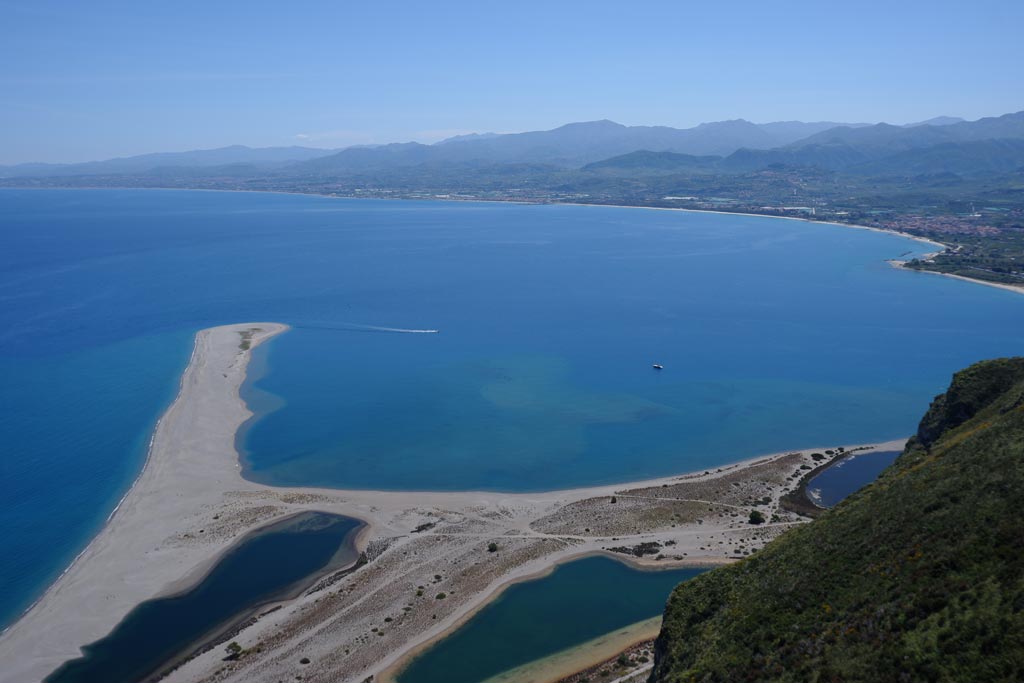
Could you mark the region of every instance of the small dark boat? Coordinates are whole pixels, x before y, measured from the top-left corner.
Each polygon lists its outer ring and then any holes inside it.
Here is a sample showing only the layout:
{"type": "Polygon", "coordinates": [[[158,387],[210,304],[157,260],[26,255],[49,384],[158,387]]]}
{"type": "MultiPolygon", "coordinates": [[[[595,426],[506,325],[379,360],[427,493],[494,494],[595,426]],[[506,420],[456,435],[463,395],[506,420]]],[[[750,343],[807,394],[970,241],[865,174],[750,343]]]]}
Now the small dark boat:
{"type": "Polygon", "coordinates": [[[653,364],[653,369],[658,370],[662,370],[663,368],[663,366],[659,364],[653,364]]]}

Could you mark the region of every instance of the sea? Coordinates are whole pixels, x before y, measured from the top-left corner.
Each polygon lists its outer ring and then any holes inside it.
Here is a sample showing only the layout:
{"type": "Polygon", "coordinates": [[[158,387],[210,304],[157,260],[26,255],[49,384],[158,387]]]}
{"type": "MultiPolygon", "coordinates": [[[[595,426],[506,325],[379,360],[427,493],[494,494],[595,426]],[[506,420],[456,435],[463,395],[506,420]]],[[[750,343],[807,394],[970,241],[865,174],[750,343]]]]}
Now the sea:
{"type": "Polygon", "coordinates": [[[237,435],[246,477],[269,484],[393,490],[480,490],[524,492],[602,484],[710,468],[756,454],[906,437],[954,371],[980,359],[1024,353],[1024,296],[938,276],[893,269],[885,260],[923,254],[933,247],[895,235],[794,220],[718,214],[586,206],[341,199],[280,194],[108,189],[104,190],[0,190],[0,586],[0,625],[10,624],[62,572],[95,534],[139,473],[155,422],[173,400],[197,330],[217,324],[279,320],[293,329],[258,348],[243,395],[257,414],[237,435]]]}

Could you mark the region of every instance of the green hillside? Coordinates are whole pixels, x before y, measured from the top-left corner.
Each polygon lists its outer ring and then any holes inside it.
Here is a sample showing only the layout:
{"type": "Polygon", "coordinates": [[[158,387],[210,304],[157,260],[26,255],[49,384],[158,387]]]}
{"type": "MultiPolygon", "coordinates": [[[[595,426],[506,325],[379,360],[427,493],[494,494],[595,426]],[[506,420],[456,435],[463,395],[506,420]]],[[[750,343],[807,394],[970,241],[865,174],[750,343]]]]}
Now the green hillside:
{"type": "Polygon", "coordinates": [[[706,574],[678,587],[670,599],[656,649],[655,682],[702,681],[1024,681],[1024,357],[983,362],[956,374],[949,390],[934,401],[906,450],[877,481],[813,522],[788,533],[748,560],[706,574]]]}

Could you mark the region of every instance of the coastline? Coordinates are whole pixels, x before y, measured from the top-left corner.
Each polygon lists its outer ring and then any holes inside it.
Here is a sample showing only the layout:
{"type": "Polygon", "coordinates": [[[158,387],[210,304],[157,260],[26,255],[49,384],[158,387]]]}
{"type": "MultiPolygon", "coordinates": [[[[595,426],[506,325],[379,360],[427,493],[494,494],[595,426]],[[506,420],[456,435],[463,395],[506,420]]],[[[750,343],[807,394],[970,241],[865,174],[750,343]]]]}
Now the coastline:
{"type": "MultiPolygon", "coordinates": [[[[191,360],[181,379],[178,396],[156,426],[144,468],[103,529],[35,605],[0,638],[3,683],[41,679],[66,660],[79,656],[79,647],[103,637],[139,602],[179,591],[205,574],[244,534],[296,512],[313,510],[346,515],[367,523],[356,544],[369,555],[369,563],[337,583],[343,589],[309,592],[259,619],[236,637],[246,647],[258,645],[261,653],[244,656],[216,680],[278,680],[296,665],[281,653],[301,650],[321,660],[335,680],[358,681],[391,667],[413,648],[425,646],[469,617],[503,587],[590,553],[609,554],[609,545],[656,541],[673,546],[665,561],[632,561],[647,567],[726,563],[739,558],[731,544],[752,551],[802,519],[792,518],[754,528],[734,513],[743,496],[762,495],[778,500],[794,467],[810,460],[811,449],[752,458],[707,472],[544,493],[374,491],[271,487],[244,480],[235,446],[236,429],[252,415],[239,395],[252,349],[288,328],[276,323],[249,323],[210,328],[197,333],[191,360]],[[450,595],[443,605],[421,602],[408,613],[409,587],[433,574],[450,595]],[[398,615],[395,623],[364,646],[371,627],[388,612],[398,615]],[[361,649],[343,662],[337,661],[337,650],[358,645],[361,649]],[[501,552],[487,554],[485,545],[492,540],[501,544],[501,552]],[[623,498],[613,509],[606,504],[616,494],[623,498]]],[[[207,681],[223,665],[216,650],[192,659],[169,676],[168,681],[207,681]]]]}
{"type": "Polygon", "coordinates": [[[1024,295],[1024,285],[1019,286],[1006,283],[1000,283],[982,280],[956,274],[929,270],[922,270],[906,267],[906,261],[893,259],[887,261],[891,266],[900,270],[908,272],[930,274],[954,279],[970,283],[983,285],[1024,295]]]}

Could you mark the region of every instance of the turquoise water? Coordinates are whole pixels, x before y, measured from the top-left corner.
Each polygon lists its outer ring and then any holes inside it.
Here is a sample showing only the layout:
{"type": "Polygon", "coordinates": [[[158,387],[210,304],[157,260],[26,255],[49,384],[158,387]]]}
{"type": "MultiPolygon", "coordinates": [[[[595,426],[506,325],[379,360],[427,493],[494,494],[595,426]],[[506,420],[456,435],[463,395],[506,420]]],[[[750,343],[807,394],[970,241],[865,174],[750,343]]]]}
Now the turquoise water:
{"type": "Polygon", "coordinates": [[[237,547],[224,556],[196,586],[181,594],[142,602],[106,637],[83,648],[84,656],[66,663],[46,679],[46,683],[136,683],[150,678],[177,657],[189,654],[189,648],[205,635],[215,633],[257,607],[298,594],[321,572],[351,564],[358,558],[353,539],[363,523],[350,518],[320,513],[304,513],[255,532],[242,540],[237,547]]]}
{"type": "Polygon", "coordinates": [[[661,614],[672,588],[706,570],[692,568],[654,571],[637,570],[608,557],[591,557],[558,566],[548,577],[513,585],[461,627],[416,658],[398,676],[398,683],[479,683],[500,673],[586,642],[620,628],[661,614]]]}
{"type": "Polygon", "coordinates": [[[695,469],[767,451],[905,436],[954,371],[978,359],[1022,352],[1024,296],[948,279],[893,270],[883,260],[928,247],[891,235],[777,219],[594,207],[348,200],[266,194],[114,190],[3,191],[0,197],[0,479],[3,483],[0,624],[15,618],[85,545],[138,473],[154,423],[173,398],[197,328],[233,322],[274,319],[295,327],[257,351],[266,373],[243,391],[261,415],[240,437],[247,477],[270,483],[398,489],[538,490],[625,480],[695,469]],[[435,334],[379,330],[438,330],[435,334]]]}
{"type": "Polygon", "coordinates": [[[846,456],[813,478],[808,484],[807,490],[816,492],[820,503],[826,507],[833,507],[848,496],[872,482],[900,455],[899,451],[869,451],[846,456]]]}

